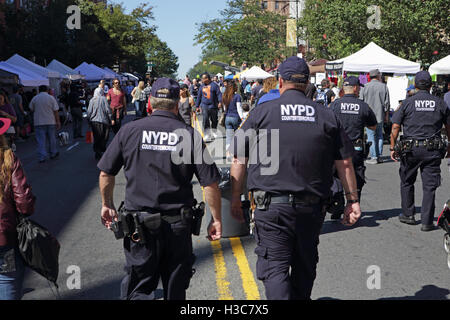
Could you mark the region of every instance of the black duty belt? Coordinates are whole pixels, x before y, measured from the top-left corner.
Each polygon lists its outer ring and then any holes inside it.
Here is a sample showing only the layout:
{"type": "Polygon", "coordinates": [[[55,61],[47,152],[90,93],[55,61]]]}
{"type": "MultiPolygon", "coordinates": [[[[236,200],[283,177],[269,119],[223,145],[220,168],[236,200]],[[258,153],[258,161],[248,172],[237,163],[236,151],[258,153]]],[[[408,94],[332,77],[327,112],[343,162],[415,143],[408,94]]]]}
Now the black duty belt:
{"type": "Polygon", "coordinates": [[[161,215],[161,219],[171,224],[176,223],[182,220],[183,218],[181,211],[183,209],[174,209],[172,210],[163,211],[159,210],[148,210],[136,211],[132,211],[124,210],[127,212],[131,213],[136,212],[140,212],[150,214],[159,214],[161,215]]]}
{"type": "Polygon", "coordinates": [[[318,196],[312,194],[306,193],[302,194],[296,194],[298,195],[293,194],[275,195],[271,194],[270,199],[270,203],[273,204],[294,204],[315,205],[321,203],[321,198],[318,196]]]}

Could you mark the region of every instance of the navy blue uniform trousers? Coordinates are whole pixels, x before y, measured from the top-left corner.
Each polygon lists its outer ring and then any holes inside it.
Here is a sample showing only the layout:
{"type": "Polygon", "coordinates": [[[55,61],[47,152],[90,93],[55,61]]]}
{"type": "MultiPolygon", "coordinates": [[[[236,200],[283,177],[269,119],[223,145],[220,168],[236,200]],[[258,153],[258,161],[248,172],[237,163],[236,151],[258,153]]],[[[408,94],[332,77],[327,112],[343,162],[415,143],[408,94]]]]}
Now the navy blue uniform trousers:
{"type": "Polygon", "coordinates": [[[440,167],[441,163],[441,152],[437,151],[429,151],[424,147],[413,147],[412,152],[401,158],[399,174],[401,181],[401,203],[403,215],[409,217],[415,215],[414,184],[416,180],[419,168],[421,172],[423,196],[421,211],[421,221],[423,225],[429,225],[433,224],[435,205],[435,191],[441,184],[441,171],[440,167]]]}
{"type": "Polygon", "coordinates": [[[255,210],[255,217],[257,246],[255,250],[257,257],[256,273],[258,279],[263,281],[265,287],[267,300],[289,300],[310,299],[313,285],[316,275],[316,268],[318,261],[318,252],[319,236],[323,223],[325,215],[322,204],[307,206],[284,204],[271,204],[267,210],[255,210]]]}
{"type": "Polygon", "coordinates": [[[123,280],[121,286],[121,300],[151,300],[155,299],[154,293],[161,277],[164,293],[164,300],[186,300],[186,290],[189,286],[189,283],[192,276],[192,267],[194,262],[194,258],[192,247],[191,228],[190,224],[186,224],[179,222],[172,224],[162,221],[161,226],[156,234],[151,234],[147,229],[147,243],[144,245],[132,242],[128,236],[124,240],[124,249],[126,261],[125,269],[126,275],[123,280]]]}

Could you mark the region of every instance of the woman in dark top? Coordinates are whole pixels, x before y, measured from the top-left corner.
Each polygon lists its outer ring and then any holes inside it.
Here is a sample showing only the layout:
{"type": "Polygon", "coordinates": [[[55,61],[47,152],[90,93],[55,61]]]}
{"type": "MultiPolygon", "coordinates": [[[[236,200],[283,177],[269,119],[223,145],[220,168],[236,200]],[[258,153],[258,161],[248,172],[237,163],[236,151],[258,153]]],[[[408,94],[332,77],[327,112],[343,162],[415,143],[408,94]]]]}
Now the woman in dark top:
{"type": "Polygon", "coordinates": [[[179,112],[180,116],[181,116],[186,124],[190,126],[191,124],[191,116],[192,108],[194,105],[194,101],[192,97],[190,96],[189,92],[188,87],[185,83],[180,86],[180,93],[179,112]]]}
{"type": "Polygon", "coordinates": [[[241,118],[239,114],[239,110],[241,107],[241,96],[237,93],[238,87],[235,81],[231,81],[226,88],[225,92],[222,97],[222,104],[224,107],[225,116],[226,138],[226,148],[228,149],[234,135],[234,131],[238,129],[241,122],[241,118]]]}
{"type": "Polygon", "coordinates": [[[0,118],[0,300],[20,300],[22,297],[22,287],[23,283],[25,266],[17,247],[17,233],[16,229],[17,223],[17,214],[28,216],[34,212],[35,199],[31,187],[28,183],[21,164],[19,160],[8,145],[4,134],[11,124],[10,119],[0,118]]]}

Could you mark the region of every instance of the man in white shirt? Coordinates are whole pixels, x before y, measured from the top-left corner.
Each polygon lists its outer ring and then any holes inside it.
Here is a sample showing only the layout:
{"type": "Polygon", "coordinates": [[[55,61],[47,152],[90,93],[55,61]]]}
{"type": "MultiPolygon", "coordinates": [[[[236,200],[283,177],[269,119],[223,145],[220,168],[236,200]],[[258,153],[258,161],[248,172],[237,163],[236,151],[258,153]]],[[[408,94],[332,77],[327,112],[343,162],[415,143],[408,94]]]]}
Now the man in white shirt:
{"type": "Polygon", "coordinates": [[[47,86],[40,86],[39,89],[40,93],[31,100],[29,107],[32,112],[34,112],[34,123],[36,138],[38,144],[39,162],[42,163],[46,161],[48,156],[47,147],[47,139],[49,143],[50,159],[55,159],[60,155],[57,149],[56,134],[56,130],[60,130],[61,126],[58,112],[59,108],[56,99],[47,93],[47,86]]]}

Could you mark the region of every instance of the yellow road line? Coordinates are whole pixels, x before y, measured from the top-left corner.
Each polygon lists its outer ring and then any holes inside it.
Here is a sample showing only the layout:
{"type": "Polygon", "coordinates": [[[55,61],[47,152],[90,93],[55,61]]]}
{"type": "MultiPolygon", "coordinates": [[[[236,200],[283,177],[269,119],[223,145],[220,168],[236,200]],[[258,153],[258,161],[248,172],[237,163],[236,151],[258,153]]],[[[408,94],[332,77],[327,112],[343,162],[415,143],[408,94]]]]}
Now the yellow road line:
{"type": "Polygon", "coordinates": [[[227,275],[227,271],[220,241],[212,241],[211,244],[213,251],[213,255],[215,263],[216,278],[217,288],[218,288],[219,300],[233,300],[233,298],[229,287],[231,283],[226,280],[227,275]]]}
{"type": "Polygon", "coordinates": [[[243,288],[246,295],[246,300],[260,300],[260,296],[258,287],[255,280],[252,270],[251,270],[244,250],[241,243],[240,238],[229,238],[232,248],[233,253],[237,261],[237,264],[240,270],[243,288]]]}
{"type": "MultiPolygon", "coordinates": [[[[239,238],[229,238],[233,253],[236,259],[241,275],[242,283],[247,300],[260,300],[260,294],[252,272],[248,263],[243,247],[239,238]]],[[[219,295],[219,300],[233,300],[231,292],[229,288],[230,283],[226,279],[227,273],[226,266],[220,241],[212,241],[211,245],[213,249],[213,254],[215,263],[216,279],[219,295]]],[[[204,133],[196,115],[194,117],[194,128],[196,128],[204,139],[204,133]]],[[[202,187],[203,201],[205,201],[205,193],[202,187]]]]}

